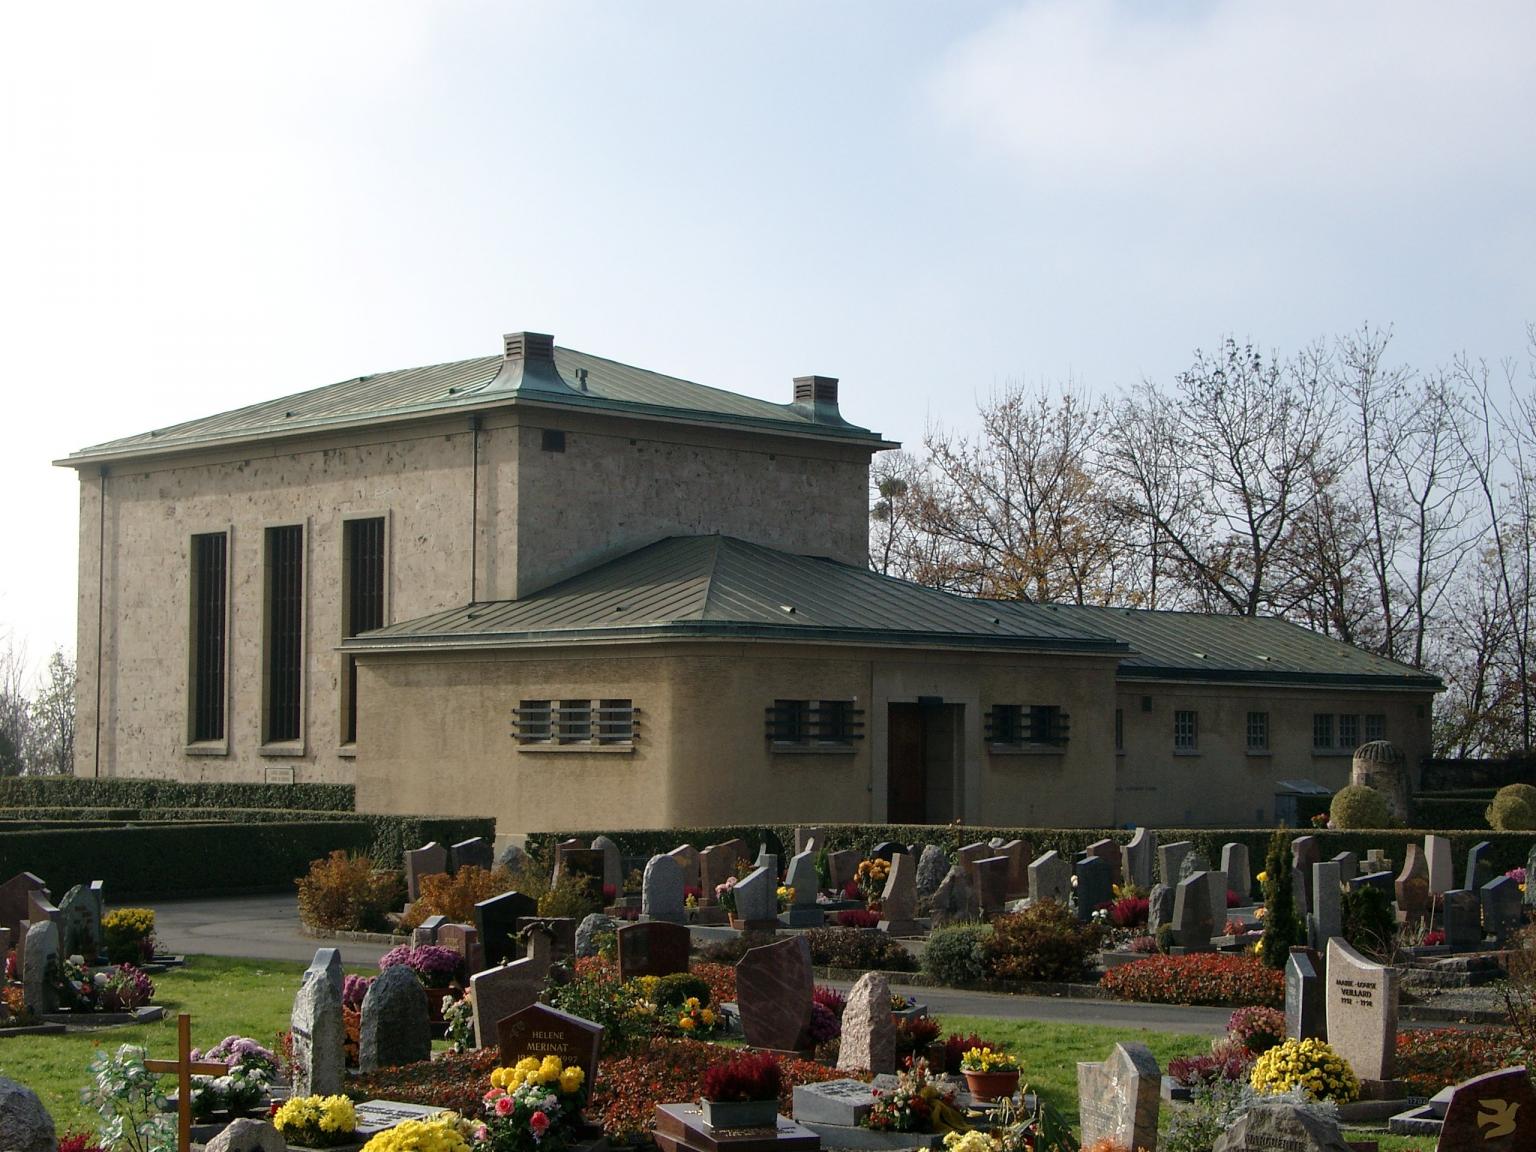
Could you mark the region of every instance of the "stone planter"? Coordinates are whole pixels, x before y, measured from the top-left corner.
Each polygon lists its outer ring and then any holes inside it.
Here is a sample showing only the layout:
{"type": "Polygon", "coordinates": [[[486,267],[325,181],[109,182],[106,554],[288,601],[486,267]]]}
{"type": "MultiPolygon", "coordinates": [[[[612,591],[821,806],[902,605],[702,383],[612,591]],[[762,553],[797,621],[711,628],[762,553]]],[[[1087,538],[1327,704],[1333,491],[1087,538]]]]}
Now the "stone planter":
{"type": "Polygon", "coordinates": [[[701,1103],[704,1123],[711,1128],[776,1128],[778,1104],[776,1099],[742,1102],[736,1101],[728,1102],[703,1099],[701,1103]]]}
{"type": "Polygon", "coordinates": [[[970,1095],[978,1102],[989,1102],[1004,1098],[1010,1098],[1017,1091],[1020,1075],[1019,1070],[984,1072],[963,1071],[970,1095]]]}

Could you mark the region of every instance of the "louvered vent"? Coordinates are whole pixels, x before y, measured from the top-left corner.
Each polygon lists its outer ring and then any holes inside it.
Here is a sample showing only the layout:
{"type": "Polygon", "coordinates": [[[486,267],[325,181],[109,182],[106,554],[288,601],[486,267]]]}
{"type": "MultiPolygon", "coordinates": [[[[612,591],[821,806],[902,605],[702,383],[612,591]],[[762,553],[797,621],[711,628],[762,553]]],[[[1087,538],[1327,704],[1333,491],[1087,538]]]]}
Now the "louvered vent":
{"type": "Polygon", "coordinates": [[[508,360],[529,360],[533,359],[552,360],[554,348],[552,335],[532,332],[515,332],[504,335],[504,358],[508,360]]]}
{"type": "Polygon", "coordinates": [[[794,403],[824,403],[836,405],[838,401],[838,379],[824,376],[808,376],[794,378],[794,403]]]}

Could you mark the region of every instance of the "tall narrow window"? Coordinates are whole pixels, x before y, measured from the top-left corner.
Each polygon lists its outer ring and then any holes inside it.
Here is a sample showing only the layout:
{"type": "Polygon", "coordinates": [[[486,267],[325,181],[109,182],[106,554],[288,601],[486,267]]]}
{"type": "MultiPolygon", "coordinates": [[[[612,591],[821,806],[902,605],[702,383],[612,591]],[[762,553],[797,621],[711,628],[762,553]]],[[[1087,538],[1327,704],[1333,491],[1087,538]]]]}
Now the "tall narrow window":
{"type": "MultiPolygon", "coordinates": [[[[344,593],[343,614],[343,636],[350,637],[382,627],[385,622],[385,523],[383,517],[349,520],[344,523],[343,542],[344,593]]],[[[343,666],[343,744],[354,744],[357,738],[357,702],[356,657],[348,655],[343,666]]]]}
{"type": "Polygon", "coordinates": [[[1360,717],[1355,714],[1341,714],[1337,717],[1338,729],[1338,747],[1342,750],[1354,750],[1360,743],[1360,717]]]}
{"type": "Polygon", "coordinates": [[[268,743],[295,741],[301,738],[302,667],[303,655],[303,527],[294,525],[266,529],[266,581],[265,592],[266,624],[264,741],[268,743]]]}
{"type": "Polygon", "coordinates": [[[1114,715],[1114,729],[1115,751],[1120,752],[1125,750],[1124,735],[1124,713],[1122,708],[1116,708],[1114,715]]]}
{"type": "Polygon", "coordinates": [[[1313,715],[1313,746],[1315,750],[1331,750],[1334,746],[1334,715],[1319,713],[1313,715]]]}
{"type": "Polygon", "coordinates": [[[1385,725],[1385,714],[1367,714],[1364,718],[1364,740],[1373,741],[1384,739],[1385,725]]]}
{"type": "Polygon", "coordinates": [[[1198,713],[1192,710],[1175,710],[1174,715],[1174,747],[1176,751],[1195,751],[1198,747],[1198,713]]]}
{"type": "Polygon", "coordinates": [[[1269,751],[1269,713],[1265,711],[1251,711],[1247,713],[1246,736],[1247,749],[1251,752],[1269,751]]]}
{"type": "Polygon", "coordinates": [[[222,741],[225,737],[227,584],[227,533],[194,534],[191,549],[192,606],[191,611],[191,713],[190,736],[192,742],[222,741]]]}

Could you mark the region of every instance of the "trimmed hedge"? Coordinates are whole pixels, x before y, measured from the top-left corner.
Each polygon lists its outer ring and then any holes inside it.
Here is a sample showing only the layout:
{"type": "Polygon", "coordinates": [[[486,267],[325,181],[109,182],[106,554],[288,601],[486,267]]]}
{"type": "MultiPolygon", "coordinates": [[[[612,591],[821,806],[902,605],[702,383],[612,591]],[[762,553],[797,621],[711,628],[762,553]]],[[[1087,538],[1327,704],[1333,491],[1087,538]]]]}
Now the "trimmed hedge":
{"type": "Polygon", "coordinates": [[[66,806],[139,808],[258,808],[315,811],[350,812],[355,808],[355,786],[343,784],[300,784],[188,783],[167,780],[112,777],[103,779],[69,776],[21,776],[0,778],[0,807],[27,806],[66,806]]]}
{"type": "Polygon", "coordinates": [[[291,891],[296,880],[307,873],[311,862],[337,849],[367,855],[380,868],[401,868],[404,851],[434,839],[446,845],[476,836],[494,838],[494,819],[327,813],[306,816],[302,813],[262,810],[251,821],[226,808],[215,819],[157,820],[111,826],[76,822],[44,827],[11,825],[0,838],[0,878],[27,870],[42,877],[58,897],[73,884],[97,878],[107,880],[109,901],[263,891],[291,891]]]}
{"type": "Polygon", "coordinates": [[[1489,826],[1485,816],[1491,798],[1459,798],[1423,797],[1413,798],[1413,814],[1416,821],[1440,829],[1487,830],[1489,826]]]}
{"type": "MultiPolygon", "coordinates": [[[[1124,845],[1132,835],[1125,829],[1111,829],[825,824],[829,849],[857,849],[866,853],[881,841],[939,845],[952,855],[961,845],[995,838],[1028,840],[1036,856],[1051,849],[1073,858],[1098,839],[1111,838],[1124,845]]],[[[1432,831],[1450,838],[1454,860],[1463,861],[1467,850],[1484,839],[1491,843],[1491,860],[1496,874],[1524,864],[1533,842],[1531,832],[1494,833],[1481,824],[1477,830],[1431,828],[1340,831],[1297,829],[1292,834],[1317,836],[1324,861],[1342,851],[1354,851],[1363,860],[1368,849],[1381,848],[1400,868],[1408,843],[1422,844],[1423,836],[1432,831]]],[[[698,848],[739,837],[754,847],[763,840],[793,846],[795,825],[748,826],[618,831],[601,829],[530,834],[526,847],[530,855],[547,866],[552,860],[554,844],[573,837],[587,841],[602,833],[613,839],[625,856],[645,859],[688,842],[698,848]]],[[[1159,844],[1189,841],[1214,864],[1219,864],[1221,847],[1229,841],[1248,844],[1251,869],[1255,875],[1263,866],[1273,829],[1156,828],[1159,844]]],[[[781,866],[787,862],[787,855],[779,853],[781,866]]]]}

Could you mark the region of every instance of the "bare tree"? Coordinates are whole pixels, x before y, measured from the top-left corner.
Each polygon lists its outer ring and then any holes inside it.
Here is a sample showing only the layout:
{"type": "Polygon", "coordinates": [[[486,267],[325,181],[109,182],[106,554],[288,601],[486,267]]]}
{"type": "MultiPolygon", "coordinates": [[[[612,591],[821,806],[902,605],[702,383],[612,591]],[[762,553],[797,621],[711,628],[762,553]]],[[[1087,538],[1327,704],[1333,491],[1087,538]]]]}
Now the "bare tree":
{"type": "Polygon", "coordinates": [[[18,645],[8,633],[0,642],[0,775],[19,775],[25,770],[27,753],[32,741],[32,708],[27,687],[27,661],[24,647],[18,645]]]}
{"type": "Polygon", "coordinates": [[[43,672],[39,688],[32,707],[32,745],[28,758],[29,771],[42,774],[72,774],[75,730],[75,703],[76,669],[74,658],[58,648],[52,654],[43,672]]]}

